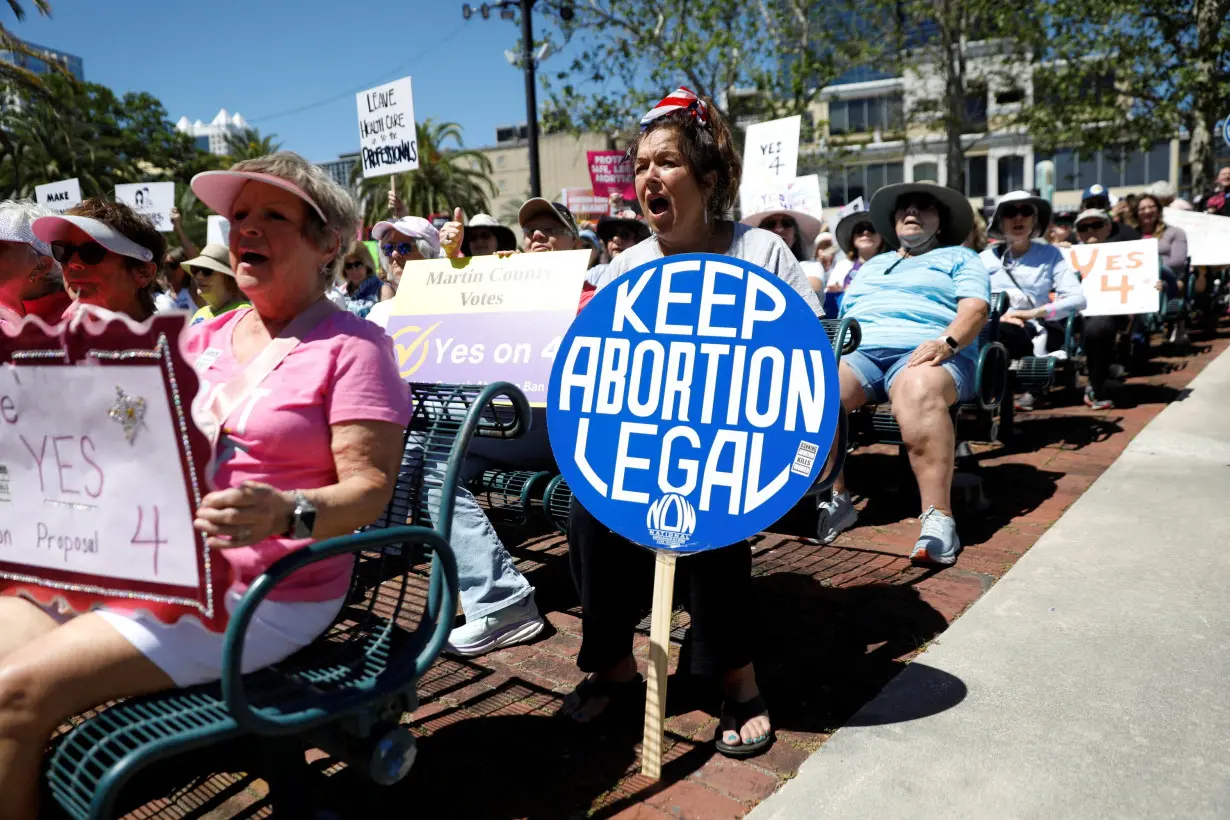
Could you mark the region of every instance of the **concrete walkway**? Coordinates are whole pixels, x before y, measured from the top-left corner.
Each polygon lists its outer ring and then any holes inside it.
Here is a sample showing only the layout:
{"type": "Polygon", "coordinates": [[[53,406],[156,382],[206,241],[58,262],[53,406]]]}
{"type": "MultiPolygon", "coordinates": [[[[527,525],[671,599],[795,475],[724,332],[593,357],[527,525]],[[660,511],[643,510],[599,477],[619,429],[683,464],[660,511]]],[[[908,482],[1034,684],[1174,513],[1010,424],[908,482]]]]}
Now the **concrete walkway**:
{"type": "Polygon", "coordinates": [[[797,777],[748,815],[755,820],[794,818],[1185,818],[1230,816],[1230,353],[1210,364],[1190,385],[1190,395],[1166,408],[1081,498],[997,584],[801,767],[797,777]]]}

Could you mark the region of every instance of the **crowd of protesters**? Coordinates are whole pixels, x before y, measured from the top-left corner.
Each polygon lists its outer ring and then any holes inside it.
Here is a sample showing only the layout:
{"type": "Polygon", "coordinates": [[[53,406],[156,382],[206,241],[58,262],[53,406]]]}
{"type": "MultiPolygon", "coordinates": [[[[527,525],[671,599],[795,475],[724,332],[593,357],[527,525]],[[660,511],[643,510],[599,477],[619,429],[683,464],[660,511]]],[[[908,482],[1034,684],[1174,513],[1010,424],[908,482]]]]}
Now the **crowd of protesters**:
{"type": "MultiPolygon", "coordinates": [[[[774,200],[737,222],[730,218],[741,181],[741,163],[728,124],[706,101],[680,88],[644,116],[632,145],[636,202],[613,202],[612,215],[580,225],[566,206],[535,197],[521,205],[516,230],[483,213],[465,219],[459,208],[439,227],[389,194],[391,218],[371,228],[379,258],[358,241],[359,211],[352,196],[303,158],[283,152],[196,176],[191,187],[203,204],[230,220],[229,245],[194,246],[173,218],[181,247],[168,249],[162,233],[126,206],[95,197],[57,216],[21,200],[0,205],[0,324],[35,315],[48,324],[86,314],[118,313],[140,322],[165,309],[192,312],[185,350],[204,383],[194,411],[217,424],[214,484],[196,514],[196,524],[233,570],[228,606],[277,558],[316,539],[347,533],[376,520],[404,470],[443,471],[443,464],[422,464],[422,444],[412,435],[402,451],[409,399],[384,330],[410,262],[441,257],[590,250],[579,306],[639,264],[681,253],[718,252],[755,264],[784,281],[819,316],[853,317],[861,324],[862,344],[839,364],[840,399],[846,411],[889,402],[922,496],[919,535],[909,557],[922,565],[951,566],[961,550],[951,496],[956,436],[950,408],[972,397],[980,336],[997,293],[1007,293],[1009,308],[1000,318],[1001,340],[1015,359],[1061,352],[1068,320],[1086,305],[1065,246],[1156,237],[1164,276],[1157,286],[1175,295],[1187,286],[1187,237],[1162,219],[1165,207],[1183,207],[1168,185],[1117,200],[1101,185],[1090,186],[1075,212],[1055,212],[1047,200],[1023,190],[1005,195],[984,215],[952,189],[924,182],[890,185],[841,209],[830,231],[819,217],[774,200]],[[260,378],[242,413],[220,412],[217,388],[260,378]]],[[[34,811],[41,754],[48,734],[68,716],[115,698],[218,679],[223,639],[184,620],[172,626],[117,604],[76,618],[7,596],[0,607],[0,789],[18,816],[34,811]]],[[[573,578],[582,607],[583,637],[576,663],[588,676],[563,703],[561,716],[588,725],[643,701],[644,686],[631,648],[645,602],[632,595],[650,574],[648,555],[610,531],[574,499],[568,535],[573,578]]],[[[725,697],[716,747],[731,757],[758,754],[774,741],[770,714],[752,665],[755,630],[742,603],[751,597],[751,547],[745,542],[693,558],[680,567],[692,619],[691,672],[719,680],[725,697]]],[[[545,626],[533,593],[473,495],[460,488],[452,524],[464,622],[450,635],[449,650],[468,657],[535,638],[545,626]]],[[[352,569],[351,558],[336,558],[299,572],[258,608],[246,643],[245,666],[255,669],[286,657],[318,636],[338,614],[352,569]]],[[[1121,340],[1148,347],[1155,317],[1084,317],[1076,331],[1089,374],[1083,401],[1096,411],[1111,408],[1111,375],[1134,364],[1120,358],[1121,340]]],[[[529,440],[476,444],[469,466],[552,467],[541,415],[529,440]]],[[[821,505],[823,542],[830,542],[858,519],[843,477],[821,505]]],[[[1194,207],[1230,215],[1230,167],[1194,207]]],[[[1025,411],[1044,397],[1022,393],[1015,404],[1025,411]]]]}

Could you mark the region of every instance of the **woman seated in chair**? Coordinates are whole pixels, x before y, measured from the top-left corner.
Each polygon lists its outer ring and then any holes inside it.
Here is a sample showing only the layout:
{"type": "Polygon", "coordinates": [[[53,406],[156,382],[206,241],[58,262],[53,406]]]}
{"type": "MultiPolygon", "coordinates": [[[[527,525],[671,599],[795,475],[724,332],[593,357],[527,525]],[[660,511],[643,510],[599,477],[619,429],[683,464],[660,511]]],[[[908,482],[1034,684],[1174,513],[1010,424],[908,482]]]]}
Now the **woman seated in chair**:
{"type": "MultiPolygon", "coordinates": [[[[279,558],[316,540],[346,534],[377,519],[392,495],[409,411],[408,387],[400,380],[389,339],[373,324],[335,307],[323,296],[359,223],[355,202],[326,173],[295,154],[279,153],[196,176],[192,188],[201,201],[230,220],[230,252],[238,284],[253,304],[191,327],[182,346],[203,381],[193,412],[208,414],[218,389],[255,369],[269,372],[259,384],[245,384],[247,399],[220,423],[212,492],[203,497],[194,524],[230,566],[231,583],[224,601],[231,612],[247,587],[279,558]],[[270,345],[282,335],[299,343],[270,345]]],[[[37,817],[37,779],[48,736],[67,718],[111,700],[214,681],[220,678],[224,637],[189,617],[167,626],[140,607],[113,604],[83,615],[40,606],[24,598],[4,597],[0,607],[0,819],[37,817]]],[[[48,241],[71,243],[73,254],[60,253],[70,286],[102,308],[122,310],[136,299],[134,287],[153,282],[157,243],[127,215],[105,230],[70,216],[38,219],[34,231],[48,241]],[[94,276],[73,268],[76,258],[99,269],[94,276]],[[125,259],[144,261],[138,271],[125,259]]],[[[259,605],[247,635],[242,667],[247,672],[281,661],[322,634],[338,615],[349,585],[353,559],[341,557],[312,564],[292,576],[259,605]]]]}
{"type": "MultiPolygon", "coordinates": [[[[922,502],[921,533],[911,553],[911,560],[923,564],[952,565],[960,549],[950,501],[954,462],[955,432],[948,408],[973,397],[978,336],[990,312],[990,285],[987,270],[973,250],[960,246],[973,228],[973,212],[968,201],[954,190],[931,183],[902,183],[881,188],[870,201],[871,220],[877,232],[895,253],[881,253],[865,263],[844,296],[841,315],[859,320],[863,332],[859,350],[842,357],[839,368],[842,402],[848,413],[866,404],[891,401],[919,488],[922,502]]],[[[821,539],[828,544],[858,519],[842,475],[835,484],[831,498],[821,503],[821,539]]]]}
{"type": "MultiPolygon", "coordinates": [[[[1063,348],[1068,317],[1084,308],[1086,303],[1078,276],[1062,249],[1038,239],[1048,231],[1052,208],[1048,201],[1023,191],[1014,191],[999,199],[989,229],[991,236],[1005,241],[981,251],[980,257],[990,273],[992,293],[1007,292],[1010,308],[1000,319],[1000,339],[1012,359],[1044,355],[1063,348]]],[[[1015,409],[1028,411],[1034,408],[1036,397],[1025,391],[1015,398],[1015,409]]]]}

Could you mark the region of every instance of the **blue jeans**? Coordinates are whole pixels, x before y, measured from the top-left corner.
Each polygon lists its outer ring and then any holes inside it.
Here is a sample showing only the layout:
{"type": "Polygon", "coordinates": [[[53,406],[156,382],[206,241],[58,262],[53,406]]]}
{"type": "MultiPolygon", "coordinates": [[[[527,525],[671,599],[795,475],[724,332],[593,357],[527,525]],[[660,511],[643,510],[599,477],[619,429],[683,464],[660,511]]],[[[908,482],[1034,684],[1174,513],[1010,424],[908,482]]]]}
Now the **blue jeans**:
{"type": "MultiPolygon", "coordinates": [[[[534,589],[515,567],[511,556],[499,538],[482,508],[466,487],[468,480],[486,467],[468,458],[462,468],[454,498],[454,507],[449,541],[457,561],[461,606],[467,620],[491,614],[521,601],[533,594],[534,589]]],[[[441,491],[447,469],[447,455],[425,458],[423,433],[412,431],[403,458],[399,483],[414,471],[422,470],[422,485],[427,494],[427,512],[433,526],[438,526],[441,491]]]]}
{"type": "MultiPolygon", "coordinates": [[[[848,365],[858,377],[869,401],[880,403],[888,401],[892,384],[898,374],[907,366],[912,349],[859,346],[857,350],[842,357],[841,362],[848,365]]],[[[967,402],[973,397],[976,363],[965,355],[958,355],[940,364],[954,381],[959,402],[967,402]]]]}

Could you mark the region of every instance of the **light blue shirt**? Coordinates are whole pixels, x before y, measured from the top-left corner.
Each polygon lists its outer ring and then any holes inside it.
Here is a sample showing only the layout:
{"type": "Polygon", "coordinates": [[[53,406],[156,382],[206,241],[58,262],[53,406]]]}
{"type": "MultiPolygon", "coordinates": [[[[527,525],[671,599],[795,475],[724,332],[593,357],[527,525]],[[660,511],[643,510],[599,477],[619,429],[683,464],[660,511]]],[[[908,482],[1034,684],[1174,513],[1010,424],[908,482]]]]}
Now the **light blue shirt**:
{"type": "MultiPolygon", "coordinates": [[[[844,295],[840,314],[858,319],[862,332],[862,347],[912,349],[927,341],[937,339],[956,317],[958,300],[975,297],[990,305],[990,276],[974,250],[959,246],[938,248],[917,257],[902,257],[895,253],[883,253],[864,263],[844,295]]],[[[977,354],[977,343],[963,349],[958,355],[974,359],[977,354]]]]}
{"type": "Polygon", "coordinates": [[[1061,249],[1034,238],[1028,251],[1022,257],[1012,259],[1011,276],[1005,271],[1003,260],[1008,245],[999,245],[985,249],[980,256],[990,275],[992,293],[1017,290],[1025,294],[1032,302],[1034,307],[1048,307],[1044,318],[1049,320],[1062,319],[1084,308],[1086,304],[1079,277],[1061,249]],[[1057,294],[1053,303],[1048,300],[1052,290],[1057,294]]]}

